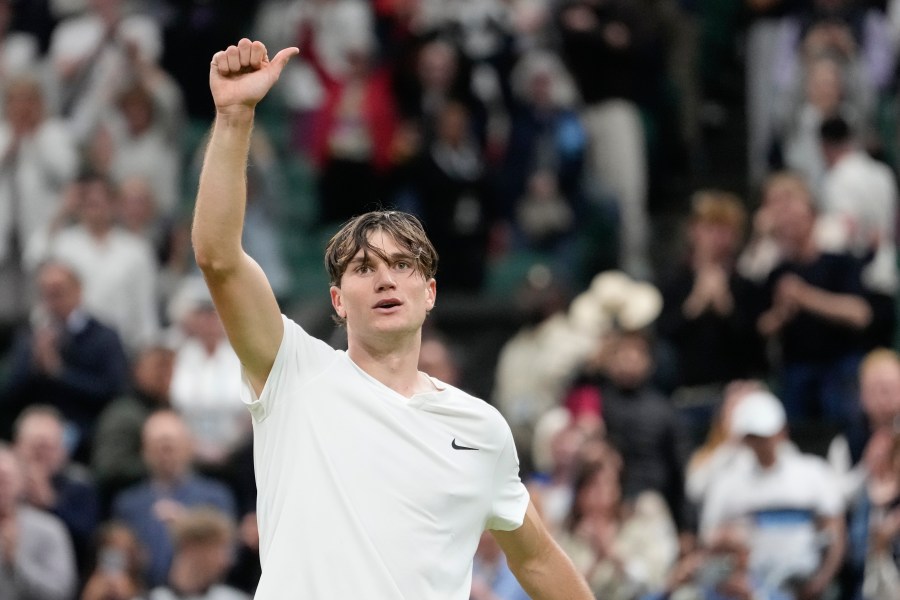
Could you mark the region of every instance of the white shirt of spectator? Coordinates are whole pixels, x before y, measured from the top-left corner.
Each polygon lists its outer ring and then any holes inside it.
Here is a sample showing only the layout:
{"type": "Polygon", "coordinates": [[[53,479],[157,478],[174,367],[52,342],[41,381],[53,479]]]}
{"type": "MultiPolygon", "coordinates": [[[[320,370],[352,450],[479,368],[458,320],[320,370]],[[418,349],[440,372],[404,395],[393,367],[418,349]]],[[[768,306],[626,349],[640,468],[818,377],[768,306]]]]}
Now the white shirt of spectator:
{"type": "Polygon", "coordinates": [[[74,225],[63,230],[50,242],[49,255],[74,266],[82,281],[83,303],[88,312],[117,331],[127,349],[132,350],[156,338],[159,328],[159,319],[156,303],[157,265],[148,241],[115,226],[103,240],[98,240],[81,225],[74,225]]]}
{"type": "Polygon", "coordinates": [[[819,567],[823,541],[818,536],[816,518],[842,515],[844,507],[840,484],[828,463],[819,457],[800,453],[793,445],[786,443],[779,448],[777,462],[772,468],[764,469],[755,461],[740,460],[733,463],[733,467],[712,483],[701,514],[701,535],[707,535],[717,526],[736,520],[744,520],[751,528],[751,571],[768,585],[777,586],[794,577],[806,578],[819,567]]]}
{"type": "MultiPolygon", "coordinates": [[[[869,289],[888,294],[896,293],[898,283],[896,259],[895,226],[897,215],[897,188],[893,174],[887,166],[873,159],[862,151],[857,150],[842,158],[825,176],[823,183],[821,221],[838,222],[841,235],[831,245],[833,250],[844,250],[861,255],[866,253],[874,241],[878,242],[875,257],[865,268],[862,275],[864,285],[869,289]]],[[[822,227],[818,231],[820,241],[822,227]]]]}
{"type": "Polygon", "coordinates": [[[194,338],[187,338],[176,354],[170,391],[172,405],[182,414],[195,439],[195,449],[199,459],[214,462],[223,458],[250,434],[249,418],[240,401],[241,391],[240,361],[227,340],[223,340],[210,355],[202,344],[194,338]]]}
{"type": "MultiPolygon", "coordinates": [[[[22,141],[14,168],[0,171],[0,264],[6,260],[9,249],[8,240],[12,227],[17,226],[21,241],[27,246],[33,238],[45,237],[46,230],[60,202],[62,189],[76,174],[79,159],[75,143],[60,120],[51,119],[43,122],[33,135],[22,141]],[[18,197],[17,224],[12,224],[14,194],[18,197]]],[[[4,122],[0,124],[0,155],[5,155],[14,140],[13,132],[8,124],[4,122]]]]}

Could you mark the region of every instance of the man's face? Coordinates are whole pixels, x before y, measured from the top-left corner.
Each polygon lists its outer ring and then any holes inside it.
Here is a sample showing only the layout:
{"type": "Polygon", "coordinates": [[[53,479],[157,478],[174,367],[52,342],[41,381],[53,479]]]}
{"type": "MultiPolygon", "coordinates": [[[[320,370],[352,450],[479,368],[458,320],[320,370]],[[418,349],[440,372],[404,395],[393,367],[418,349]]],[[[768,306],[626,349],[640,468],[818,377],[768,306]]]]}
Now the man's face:
{"type": "Polygon", "coordinates": [[[650,375],[653,364],[647,341],[635,336],[625,336],[616,342],[614,351],[610,358],[608,368],[608,376],[617,387],[627,390],[637,389],[645,383],[650,375]]]}
{"type": "Polygon", "coordinates": [[[415,267],[416,260],[388,234],[381,230],[375,230],[368,235],[369,244],[388,259],[384,260],[374,252],[370,251],[367,258],[361,248],[351,261],[341,278],[340,287],[331,286],[332,304],[339,317],[346,319],[348,337],[375,341],[371,336],[402,335],[418,331],[435,302],[436,286],[434,278],[426,280],[415,267]]]}
{"type": "Polygon", "coordinates": [[[892,361],[885,361],[872,366],[861,379],[860,386],[861,400],[863,409],[873,426],[878,427],[892,424],[894,419],[900,414],[900,363],[892,361]]]}
{"type": "Polygon", "coordinates": [[[6,118],[15,131],[19,133],[29,133],[34,131],[41,122],[43,115],[43,104],[39,88],[28,83],[20,83],[6,92],[6,118]]]}
{"type": "Polygon", "coordinates": [[[41,302],[50,314],[56,319],[65,320],[81,303],[81,290],[80,285],[73,275],[60,266],[54,265],[48,265],[41,270],[38,277],[38,286],[41,302]]]}
{"type": "Polygon", "coordinates": [[[115,220],[116,203],[111,191],[104,181],[90,181],[82,184],[82,192],[80,206],[80,216],[83,223],[90,229],[105,229],[112,225],[115,220]]]}
{"type": "Polygon", "coordinates": [[[753,452],[756,457],[758,463],[762,466],[767,468],[775,464],[777,457],[777,450],[781,439],[780,435],[768,436],[751,435],[744,437],[744,442],[753,452]]]}
{"type": "Polygon", "coordinates": [[[66,459],[66,453],[63,441],[64,435],[62,424],[54,417],[44,414],[33,414],[23,421],[17,434],[15,443],[16,449],[22,461],[27,465],[40,467],[50,474],[58,472],[62,467],[66,459]]]}
{"type": "Polygon", "coordinates": [[[193,456],[193,449],[190,435],[185,424],[175,415],[168,413],[158,413],[150,418],[144,426],[142,442],[143,448],[143,457],[148,469],[154,476],[165,479],[181,477],[189,469],[193,456]]]}
{"type": "Polygon", "coordinates": [[[816,216],[811,204],[807,198],[799,195],[780,203],[780,213],[776,222],[774,230],[775,236],[782,249],[789,257],[793,257],[803,249],[812,235],[816,216]]]}
{"type": "Polygon", "coordinates": [[[171,382],[174,362],[174,352],[161,348],[154,348],[145,351],[139,356],[134,368],[134,376],[137,387],[142,391],[151,395],[158,400],[168,399],[168,394],[171,382]]]}

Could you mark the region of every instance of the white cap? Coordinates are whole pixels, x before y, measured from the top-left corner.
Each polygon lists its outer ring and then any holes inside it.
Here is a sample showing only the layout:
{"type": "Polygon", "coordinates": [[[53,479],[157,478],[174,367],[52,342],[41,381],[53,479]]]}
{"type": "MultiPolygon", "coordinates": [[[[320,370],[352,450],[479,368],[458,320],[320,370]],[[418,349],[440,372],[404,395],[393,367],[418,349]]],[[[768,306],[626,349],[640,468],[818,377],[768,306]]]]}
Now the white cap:
{"type": "Polygon", "coordinates": [[[781,401],[769,392],[763,391],[752,391],[738,401],[731,418],[731,433],[739,438],[749,434],[764,437],[774,436],[783,430],[786,424],[786,415],[781,401]]]}

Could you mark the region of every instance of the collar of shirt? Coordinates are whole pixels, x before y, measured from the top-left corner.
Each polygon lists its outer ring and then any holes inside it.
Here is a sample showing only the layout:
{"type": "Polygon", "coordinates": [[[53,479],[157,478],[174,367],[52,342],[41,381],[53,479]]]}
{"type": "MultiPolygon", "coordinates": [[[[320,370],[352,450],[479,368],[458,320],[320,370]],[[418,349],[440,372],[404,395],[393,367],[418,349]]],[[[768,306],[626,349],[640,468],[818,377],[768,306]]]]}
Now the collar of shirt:
{"type": "Polygon", "coordinates": [[[69,334],[76,335],[82,332],[87,326],[90,317],[85,310],[80,307],[72,311],[66,320],[65,326],[66,330],[69,334]]]}

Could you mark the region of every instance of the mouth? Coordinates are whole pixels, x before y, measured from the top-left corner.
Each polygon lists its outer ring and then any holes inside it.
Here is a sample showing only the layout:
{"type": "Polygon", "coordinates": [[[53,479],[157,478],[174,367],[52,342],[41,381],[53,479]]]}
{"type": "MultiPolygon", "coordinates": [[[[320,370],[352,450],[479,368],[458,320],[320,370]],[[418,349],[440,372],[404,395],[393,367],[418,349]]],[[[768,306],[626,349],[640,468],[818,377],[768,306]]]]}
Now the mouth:
{"type": "Polygon", "coordinates": [[[373,309],[379,309],[386,310],[395,308],[401,305],[403,303],[399,300],[394,298],[390,298],[381,300],[374,305],[373,309]]]}

